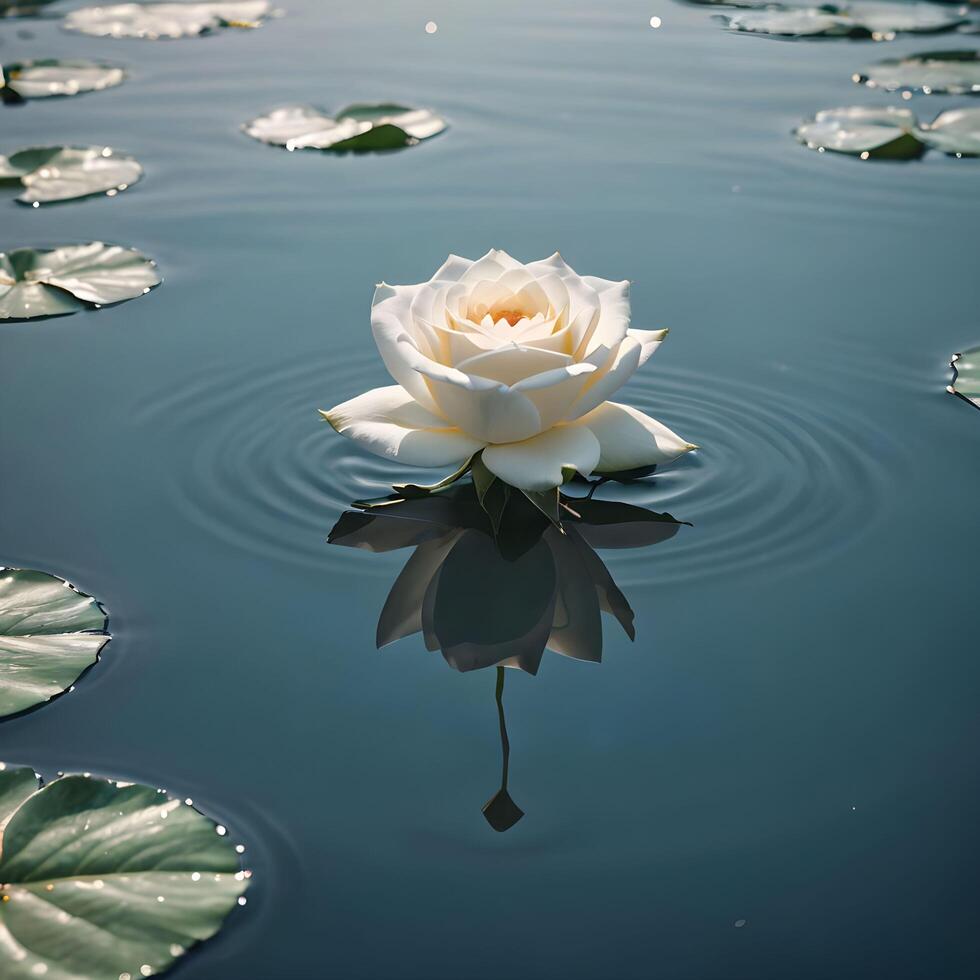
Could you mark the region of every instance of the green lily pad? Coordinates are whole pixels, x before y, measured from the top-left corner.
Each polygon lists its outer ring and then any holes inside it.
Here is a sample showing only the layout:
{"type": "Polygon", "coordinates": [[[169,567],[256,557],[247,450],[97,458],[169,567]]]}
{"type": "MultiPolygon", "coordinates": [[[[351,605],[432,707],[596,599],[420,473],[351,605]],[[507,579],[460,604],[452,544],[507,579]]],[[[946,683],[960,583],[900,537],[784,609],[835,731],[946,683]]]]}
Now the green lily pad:
{"type": "Polygon", "coordinates": [[[103,6],[85,7],[68,12],[62,25],[67,29],[94,36],[115,38],[172,39],[205,35],[226,27],[249,28],[258,27],[272,12],[271,4],[266,0],[228,0],[228,2],[202,2],[126,3],[103,6]]]}
{"type": "Polygon", "coordinates": [[[134,249],[97,242],[81,245],[70,245],[48,250],[23,248],[0,254],[0,319],[22,319],[70,314],[92,306],[99,307],[135,298],[144,294],[161,282],[154,262],[134,249]]]}
{"type": "Polygon", "coordinates": [[[855,82],[887,91],[920,91],[926,94],[963,94],[980,93],[980,53],[975,50],[950,50],[915,54],[902,58],[884,60],[861,70],[853,76],[855,82]]]}
{"type": "Polygon", "coordinates": [[[255,139],[290,150],[309,149],[340,151],[364,151],[394,149],[412,145],[442,132],[446,127],[445,121],[427,109],[415,109],[395,104],[358,104],[347,107],[332,117],[311,106],[287,106],[251,120],[243,126],[244,131],[255,139]]]}
{"type": "Polygon", "coordinates": [[[808,148],[858,156],[862,158],[911,159],[921,155],[925,148],[923,142],[915,135],[916,121],[914,114],[908,109],[893,107],[863,107],[859,106],[826,110],[817,113],[814,119],[803,124],[794,133],[808,148]]]}
{"type": "Polygon", "coordinates": [[[959,396],[980,409],[980,348],[974,348],[962,353],[954,354],[950,363],[953,373],[953,383],[946,389],[951,393],[959,396]]]}
{"type": "Polygon", "coordinates": [[[938,33],[953,30],[969,21],[958,12],[930,3],[856,3],[841,6],[798,7],[776,4],[743,11],[722,18],[730,30],[741,32],[791,38],[841,37],[890,40],[900,33],[938,33]]]}
{"type": "Polygon", "coordinates": [[[22,99],[29,99],[60,96],[70,96],[87,92],[97,91],[121,84],[125,77],[124,70],[108,64],[80,59],[41,59],[3,65],[0,77],[0,91],[6,91],[22,99]]]}
{"type": "Polygon", "coordinates": [[[41,786],[31,769],[4,769],[0,774],[0,947],[3,951],[5,980],[32,980],[43,975],[52,980],[136,980],[165,971],[194,944],[215,935],[248,886],[249,876],[223,829],[190,805],[146,785],[119,783],[83,775],[68,775],[41,786]]]}
{"type": "Polygon", "coordinates": [[[980,108],[968,108],[964,109],[953,109],[940,113],[932,123],[921,127],[919,135],[930,146],[948,155],[960,157],[973,157],[980,156],[980,108]]]}
{"type": "Polygon", "coordinates": [[[44,8],[57,0],[0,0],[0,18],[33,17],[42,13],[44,8]]]}
{"type": "Polygon", "coordinates": [[[21,185],[25,188],[16,200],[36,207],[43,203],[65,201],[101,194],[114,196],[140,179],[143,172],[141,165],[132,157],[102,146],[80,147],[53,146],[29,148],[17,151],[9,157],[0,156],[0,183],[12,183],[21,185]]]}
{"type": "Polygon", "coordinates": [[[101,650],[109,641],[106,613],[96,599],[74,589],[60,578],[38,571],[0,568],[0,718],[47,701],[68,689],[87,668],[96,662],[101,650]]]}

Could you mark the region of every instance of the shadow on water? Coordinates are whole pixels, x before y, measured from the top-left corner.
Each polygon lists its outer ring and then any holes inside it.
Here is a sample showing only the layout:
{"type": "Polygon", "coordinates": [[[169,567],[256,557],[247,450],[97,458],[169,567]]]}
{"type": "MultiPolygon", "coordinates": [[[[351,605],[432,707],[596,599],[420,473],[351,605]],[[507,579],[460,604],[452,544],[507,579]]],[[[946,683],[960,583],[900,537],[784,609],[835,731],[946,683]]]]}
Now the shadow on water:
{"type": "Polygon", "coordinates": [[[420,632],[429,651],[440,651],[448,665],[462,672],[496,667],[496,694],[502,754],[501,787],[482,809],[493,830],[506,831],[525,815],[508,793],[509,745],[503,703],[505,668],[512,667],[536,675],[546,648],[579,661],[601,662],[603,643],[601,611],[614,617],[631,640],[635,639],[634,612],[595,549],[647,548],[673,537],[683,524],[671,516],[630,504],[590,498],[564,498],[562,525],[555,525],[521,495],[513,494],[496,534],[470,483],[419,499],[397,500],[371,509],[345,511],[329,534],[329,543],[381,553],[404,548],[415,548],[390,590],[379,619],[376,638],[378,648],[420,632]]]}

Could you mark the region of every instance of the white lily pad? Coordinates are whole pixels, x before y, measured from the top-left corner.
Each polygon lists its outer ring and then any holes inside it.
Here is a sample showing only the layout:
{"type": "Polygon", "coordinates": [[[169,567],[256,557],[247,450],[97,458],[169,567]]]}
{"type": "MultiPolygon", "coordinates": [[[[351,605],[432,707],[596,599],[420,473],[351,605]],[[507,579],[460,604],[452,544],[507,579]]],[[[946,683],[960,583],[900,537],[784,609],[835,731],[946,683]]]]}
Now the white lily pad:
{"type": "Polygon", "coordinates": [[[104,63],[80,59],[41,59],[3,65],[0,77],[0,89],[22,99],[30,99],[73,95],[101,90],[121,84],[126,75],[121,68],[104,63]]]}
{"type": "Polygon", "coordinates": [[[980,108],[954,109],[942,113],[930,124],[919,124],[914,114],[906,108],[857,106],[822,111],[794,131],[797,138],[811,149],[824,150],[866,158],[909,160],[918,157],[928,148],[934,148],[948,155],[963,157],[980,156],[980,108]]]}
{"type": "Polygon", "coordinates": [[[395,104],[354,104],[331,116],[311,106],[287,106],[251,120],[243,126],[244,131],[255,139],[290,150],[307,149],[342,151],[362,151],[392,149],[413,145],[446,129],[445,121],[427,109],[415,109],[395,104]]]}
{"type": "Polygon", "coordinates": [[[854,81],[887,91],[920,91],[926,94],[963,94],[980,93],[980,53],[975,50],[949,50],[914,54],[903,58],[887,59],[863,69],[854,75],[854,81]]]}
{"type": "Polygon", "coordinates": [[[919,135],[930,146],[948,155],[960,157],[971,157],[980,156],[980,108],[958,108],[943,112],[930,124],[921,128],[919,135]]]}
{"type": "Polygon", "coordinates": [[[194,944],[215,935],[248,886],[249,877],[224,829],[191,806],[147,785],[117,783],[84,775],[67,775],[42,786],[31,769],[5,767],[0,773],[0,894],[0,942],[5,980],[136,980],[165,971],[194,944]]]}
{"type": "Polygon", "coordinates": [[[68,689],[89,666],[96,662],[102,649],[109,642],[106,613],[97,600],[75,589],[62,579],[39,571],[3,568],[0,572],[0,718],[18,712],[47,701],[68,689]]]}
{"type": "Polygon", "coordinates": [[[148,3],[127,3],[104,6],[85,7],[69,12],[63,22],[65,28],[93,36],[114,38],[173,39],[205,35],[225,27],[252,28],[260,26],[261,22],[273,12],[269,0],[227,0],[227,2],[194,3],[182,2],[148,3]]]}
{"type": "Polygon", "coordinates": [[[98,307],[135,298],[147,292],[161,281],[154,262],[136,250],[97,241],[81,245],[68,245],[48,250],[23,248],[0,254],[0,319],[24,319],[73,313],[91,306],[98,307]]]}
{"type": "Polygon", "coordinates": [[[102,146],[82,147],[53,146],[22,149],[7,157],[0,156],[0,183],[21,184],[24,189],[16,200],[35,206],[45,203],[65,201],[100,194],[114,195],[126,189],[141,178],[143,171],[141,165],[132,157],[102,146]]]}
{"type": "Polygon", "coordinates": [[[980,348],[974,348],[962,353],[954,354],[950,362],[953,370],[953,383],[948,387],[948,391],[961,397],[980,409],[980,348]]]}
{"type": "Polygon", "coordinates": [[[859,106],[824,110],[817,113],[814,119],[803,124],[795,131],[797,138],[809,148],[853,155],[866,159],[873,157],[897,159],[910,159],[921,155],[924,149],[922,141],[915,135],[916,121],[914,114],[908,109],[893,107],[863,107],[859,106]]]}
{"type": "Polygon", "coordinates": [[[845,37],[890,40],[900,33],[938,33],[955,29],[969,20],[959,12],[931,3],[857,3],[839,6],[797,7],[776,4],[743,11],[722,17],[730,30],[780,37],[845,37]]]}

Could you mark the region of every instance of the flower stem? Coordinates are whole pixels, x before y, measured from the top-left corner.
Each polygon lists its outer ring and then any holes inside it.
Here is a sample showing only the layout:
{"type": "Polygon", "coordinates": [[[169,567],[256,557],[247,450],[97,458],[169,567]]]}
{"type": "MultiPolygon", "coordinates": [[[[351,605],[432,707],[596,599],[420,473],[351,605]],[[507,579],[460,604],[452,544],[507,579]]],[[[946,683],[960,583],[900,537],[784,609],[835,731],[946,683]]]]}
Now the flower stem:
{"type": "Polygon", "coordinates": [[[510,746],[507,730],[503,702],[503,696],[505,677],[505,670],[504,666],[497,666],[496,694],[495,692],[498,713],[502,752],[502,776],[501,789],[506,790],[508,781],[510,746]]]}

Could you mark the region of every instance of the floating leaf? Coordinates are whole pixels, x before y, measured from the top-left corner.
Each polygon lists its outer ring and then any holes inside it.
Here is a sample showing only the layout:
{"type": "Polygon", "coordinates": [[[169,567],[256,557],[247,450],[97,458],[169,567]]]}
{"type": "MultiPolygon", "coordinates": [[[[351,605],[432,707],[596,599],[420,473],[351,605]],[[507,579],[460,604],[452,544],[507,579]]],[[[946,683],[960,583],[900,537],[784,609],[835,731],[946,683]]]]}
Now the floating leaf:
{"type": "Polygon", "coordinates": [[[921,91],[926,94],[961,94],[980,93],[980,54],[975,50],[951,50],[914,54],[904,58],[886,59],[864,69],[854,75],[854,81],[887,91],[905,90],[921,91]]]}
{"type": "Polygon", "coordinates": [[[980,156],[980,108],[951,109],[942,113],[930,124],[921,128],[919,135],[930,146],[946,154],[961,157],[969,157],[980,156]]]}
{"type": "Polygon", "coordinates": [[[890,40],[900,33],[938,33],[955,29],[969,20],[960,14],[931,3],[896,4],[892,3],[869,3],[837,6],[797,7],[776,4],[722,16],[730,30],[782,37],[842,37],[890,40]]]}
{"type": "Polygon", "coordinates": [[[797,138],[811,149],[823,150],[869,158],[908,160],[919,157],[929,146],[949,155],[964,157],[980,155],[980,108],[956,109],[941,113],[931,124],[919,124],[911,110],[894,107],[849,107],[822,111],[795,131],[797,138]]]}
{"type": "Polygon", "coordinates": [[[256,28],[272,11],[271,4],[264,0],[193,3],[126,3],[107,6],[85,7],[69,12],[63,22],[67,29],[98,37],[156,39],[174,39],[204,35],[225,27],[256,28]]]}
{"type": "Polygon", "coordinates": [[[950,363],[953,370],[953,383],[948,387],[948,391],[961,397],[980,409],[980,348],[974,348],[963,353],[954,354],[950,363]]]}
{"type": "Polygon", "coordinates": [[[427,109],[414,109],[394,104],[359,104],[344,108],[333,117],[311,106],[290,106],[277,109],[266,115],[255,118],[243,126],[244,131],[255,139],[291,150],[306,148],[339,151],[363,151],[393,149],[413,145],[446,129],[446,122],[427,109]]]}
{"type": "Polygon", "coordinates": [[[95,599],[74,589],[60,578],[37,571],[14,569],[0,569],[0,718],[47,701],[69,688],[86,668],[94,663],[109,639],[106,613],[95,599]]]}
{"type": "Polygon", "coordinates": [[[16,768],[8,768],[5,763],[0,762],[0,835],[6,822],[18,807],[38,789],[38,778],[32,769],[24,767],[16,768]]]}
{"type": "Polygon", "coordinates": [[[31,17],[39,15],[47,5],[56,1],[54,0],[0,0],[0,18],[31,17]]]}
{"type": "Polygon", "coordinates": [[[798,139],[812,149],[825,150],[869,158],[909,159],[919,156],[925,150],[922,142],[914,133],[917,119],[909,109],[890,107],[851,107],[819,111],[813,120],[800,126],[795,132],[798,139]]]}
{"type": "Polygon", "coordinates": [[[28,99],[58,96],[69,96],[87,92],[97,91],[121,84],[126,74],[122,69],[108,64],[85,60],[42,59],[3,65],[0,92],[6,92],[22,99],[28,99]]]}
{"type": "Polygon", "coordinates": [[[80,245],[69,245],[49,250],[23,248],[0,254],[0,319],[24,319],[73,313],[93,305],[98,307],[135,298],[147,292],[161,281],[154,262],[135,250],[99,242],[80,245]]]}
{"type": "Polygon", "coordinates": [[[0,826],[4,820],[3,808],[9,807],[0,842],[0,946],[3,950],[5,980],[29,980],[41,976],[62,980],[136,980],[164,971],[191,946],[214,935],[249,884],[235,848],[216,824],[189,805],[146,785],[122,784],[81,775],[67,775],[39,788],[30,768],[0,771],[0,826]]]}
{"type": "Polygon", "coordinates": [[[142,167],[133,157],[115,152],[110,147],[72,147],[55,146],[23,149],[7,157],[0,156],[0,183],[19,183],[25,188],[16,200],[31,205],[76,199],[103,193],[112,196],[139,180],[143,172],[142,167]]]}

